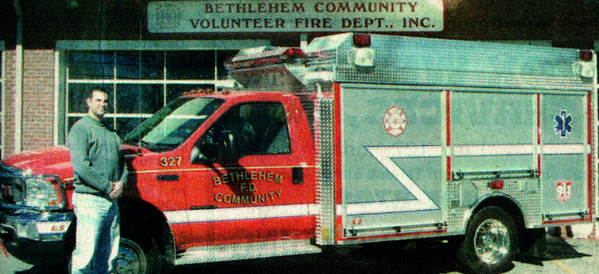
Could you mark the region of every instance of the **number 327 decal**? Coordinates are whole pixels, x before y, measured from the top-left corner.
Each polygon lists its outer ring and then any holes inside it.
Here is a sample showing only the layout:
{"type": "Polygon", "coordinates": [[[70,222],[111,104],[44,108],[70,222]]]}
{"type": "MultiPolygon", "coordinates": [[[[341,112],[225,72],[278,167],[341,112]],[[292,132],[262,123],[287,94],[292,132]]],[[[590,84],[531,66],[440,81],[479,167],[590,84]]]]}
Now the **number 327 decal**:
{"type": "Polygon", "coordinates": [[[164,157],[160,158],[160,165],[164,167],[180,166],[182,157],[164,157]]]}

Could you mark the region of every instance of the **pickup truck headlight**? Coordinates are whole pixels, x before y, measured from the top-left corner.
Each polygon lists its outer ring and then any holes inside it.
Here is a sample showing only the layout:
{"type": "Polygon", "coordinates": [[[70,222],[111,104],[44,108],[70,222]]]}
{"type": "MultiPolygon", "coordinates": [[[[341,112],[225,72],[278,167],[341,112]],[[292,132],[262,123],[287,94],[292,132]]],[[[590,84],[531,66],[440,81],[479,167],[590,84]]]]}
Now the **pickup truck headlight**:
{"type": "Polygon", "coordinates": [[[26,192],[25,205],[27,206],[36,207],[44,209],[56,207],[59,207],[61,204],[57,189],[53,183],[49,181],[43,179],[37,178],[30,178],[26,180],[26,192]]]}

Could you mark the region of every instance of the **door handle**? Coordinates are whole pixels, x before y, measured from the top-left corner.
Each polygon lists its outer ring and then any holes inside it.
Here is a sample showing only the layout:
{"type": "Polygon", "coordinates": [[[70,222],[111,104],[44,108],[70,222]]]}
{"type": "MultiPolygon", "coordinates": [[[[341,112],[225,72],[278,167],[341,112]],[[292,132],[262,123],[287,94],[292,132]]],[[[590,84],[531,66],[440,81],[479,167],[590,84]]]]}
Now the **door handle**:
{"type": "Polygon", "coordinates": [[[211,209],[215,209],[218,207],[215,205],[206,205],[204,206],[192,206],[191,205],[190,210],[196,210],[211,209]]]}
{"type": "Polygon", "coordinates": [[[163,175],[157,175],[157,177],[156,177],[158,181],[179,181],[179,175],[175,174],[167,174],[163,175]]]}
{"type": "Polygon", "coordinates": [[[301,167],[294,167],[292,170],[292,181],[294,185],[302,185],[304,181],[304,177],[303,168],[301,167]]]}

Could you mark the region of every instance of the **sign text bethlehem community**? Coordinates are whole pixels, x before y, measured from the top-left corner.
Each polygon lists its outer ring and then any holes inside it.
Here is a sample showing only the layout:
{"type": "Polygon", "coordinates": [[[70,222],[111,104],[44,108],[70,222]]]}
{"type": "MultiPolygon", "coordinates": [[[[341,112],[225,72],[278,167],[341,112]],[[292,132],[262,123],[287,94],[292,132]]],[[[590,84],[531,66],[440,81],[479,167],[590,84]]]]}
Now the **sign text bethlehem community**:
{"type": "Polygon", "coordinates": [[[308,0],[299,2],[295,1],[197,1],[175,2],[153,2],[148,5],[148,26],[150,31],[154,33],[227,32],[269,32],[362,31],[374,32],[403,31],[441,31],[443,27],[443,4],[441,0],[394,1],[345,1],[333,2],[308,0]]]}

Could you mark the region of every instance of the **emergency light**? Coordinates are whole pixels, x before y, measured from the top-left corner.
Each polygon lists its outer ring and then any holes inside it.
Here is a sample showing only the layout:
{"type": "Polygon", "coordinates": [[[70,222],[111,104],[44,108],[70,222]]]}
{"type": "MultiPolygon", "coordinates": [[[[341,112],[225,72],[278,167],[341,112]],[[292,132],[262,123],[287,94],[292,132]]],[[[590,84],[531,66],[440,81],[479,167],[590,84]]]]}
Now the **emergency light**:
{"type": "Polygon", "coordinates": [[[579,61],[572,64],[572,68],[575,75],[578,75],[585,78],[591,78],[595,77],[596,66],[596,60],[594,59],[594,55],[592,51],[584,50],[579,52],[579,61]]]}
{"type": "Polygon", "coordinates": [[[292,58],[304,57],[305,55],[304,51],[298,48],[288,48],[283,54],[283,56],[287,57],[287,59],[292,58]]]}
{"type": "Polygon", "coordinates": [[[298,58],[304,57],[305,53],[301,49],[297,48],[279,48],[272,50],[268,50],[261,52],[240,57],[235,57],[227,63],[227,67],[236,69],[243,68],[258,67],[266,65],[278,64],[285,63],[292,63],[298,58]]]}
{"type": "Polygon", "coordinates": [[[371,45],[371,36],[366,34],[354,34],[353,39],[353,43],[355,47],[359,48],[366,47],[370,47],[371,45]]]}
{"type": "Polygon", "coordinates": [[[581,61],[585,61],[589,62],[592,61],[593,57],[593,52],[591,51],[580,51],[579,53],[579,57],[581,61]]]}
{"type": "Polygon", "coordinates": [[[371,44],[371,36],[364,34],[354,34],[353,39],[353,43],[354,47],[348,52],[348,62],[352,63],[359,67],[374,67],[375,63],[374,61],[375,55],[374,49],[370,48],[371,44]]]}

